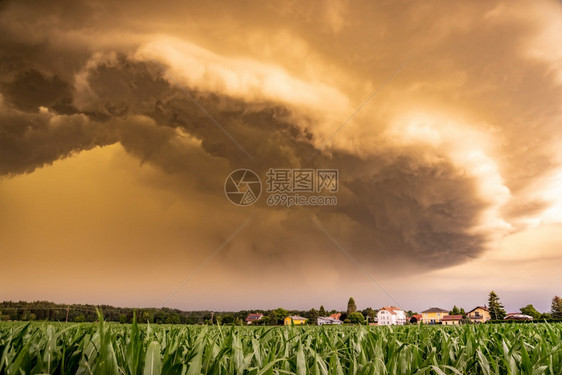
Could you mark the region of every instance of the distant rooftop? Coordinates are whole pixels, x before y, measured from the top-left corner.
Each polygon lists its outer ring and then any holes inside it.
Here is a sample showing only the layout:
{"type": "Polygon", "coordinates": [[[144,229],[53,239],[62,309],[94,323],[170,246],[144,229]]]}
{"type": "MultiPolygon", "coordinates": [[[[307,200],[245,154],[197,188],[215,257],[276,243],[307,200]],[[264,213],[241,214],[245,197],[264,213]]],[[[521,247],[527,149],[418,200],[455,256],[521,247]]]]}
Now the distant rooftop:
{"type": "Polygon", "coordinates": [[[443,317],[443,321],[451,321],[460,320],[464,317],[461,315],[448,315],[443,317]]]}
{"type": "Polygon", "coordinates": [[[447,313],[450,311],[446,310],[436,307],[432,307],[424,311],[421,312],[423,313],[447,313]]]}
{"type": "Polygon", "coordinates": [[[290,316],[287,318],[290,318],[294,320],[306,320],[308,319],[300,316],[290,316]]]}

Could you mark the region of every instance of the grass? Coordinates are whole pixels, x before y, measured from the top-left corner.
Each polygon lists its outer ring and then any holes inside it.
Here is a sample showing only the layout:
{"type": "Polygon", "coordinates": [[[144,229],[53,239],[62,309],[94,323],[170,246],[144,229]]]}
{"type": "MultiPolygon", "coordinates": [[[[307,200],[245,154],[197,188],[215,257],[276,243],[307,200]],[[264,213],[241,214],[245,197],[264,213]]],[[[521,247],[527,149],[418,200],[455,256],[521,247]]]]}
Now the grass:
{"type": "Polygon", "coordinates": [[[111,324],[102,321],[94,324],[36,323],[6,322],[0,323],[0,374],[143,374],[148,375],[169,374],[358,374],[562,374],[562,324],[496,324],[490,325],[371,327],[361,326],[315,327],[248,327],[111,324]]]}

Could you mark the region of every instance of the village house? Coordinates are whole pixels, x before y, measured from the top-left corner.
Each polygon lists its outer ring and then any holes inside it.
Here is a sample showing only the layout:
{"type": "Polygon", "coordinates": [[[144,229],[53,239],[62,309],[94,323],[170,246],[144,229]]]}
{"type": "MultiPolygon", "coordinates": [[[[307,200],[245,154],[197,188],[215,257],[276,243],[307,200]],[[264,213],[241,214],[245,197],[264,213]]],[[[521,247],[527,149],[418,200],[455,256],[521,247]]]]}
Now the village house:
{"type": "Polygon", "coordinates": [[[297,316],[289,316],[284,319],[284,325],[291,325],[292,322],[295,325],[301,325],[306,323],[307,319],[303,317],[297,316]]]}
{"type": "Polygon", "coordinates": [[[343,323],[340,319],[336,318],[334,318],[330,316],[331,317],[319,317],[317,320],[317,324],[320,325],[326,325],[324,324],[331,325],[338,325],[343,323]]]}
{"type": "Polygon", "coordinates": [[[263,318],[264,315],[260,313],[250,313],[245,320],[247,324],[250,324],[263,318]]]}
{"type": "Polygon", "coordinates": [[[409,322],[412,324],[418,324],[422,319],[422,315],[420,314],[415,314],[410,317],[409,322]]]}
{"type": "Polygon", "coordinates": [[[488,308],[485,306],[477,306],[477,307],[473,309],[467,313],[467,318],[471,321],[469,322],[478,323],[484,323],[487,321],[491,320],[491,317],[488,308]]]}
{"type": "Polygon", "coordinates": [[[442,318],[442,324],[445,325],[456,325],[461,324],[463,317],[463,315],[447,315],[442,318]]]}
{"type": "Polygon", "coordinates": [[[531,321],[534,319],[531,316],[520,313],[508,313],[504,318],[504,320],[512,320],[527,321],[531,321]]]}
{"type": "Polygon", "coordinates": [[[448,311],[440,308],[434,307],[431,308],[421,312],[422,316],[422,322],[425,324],[440,324],[444,316],[450,315],[448,311]]]}
{"type": "Polygon", "coordinates": [[[377,317],[378,325],[403,325],[407,323],[407,318],[405,312],[401,309],[394,306],[382,307],[378,312],[377,317]]]}

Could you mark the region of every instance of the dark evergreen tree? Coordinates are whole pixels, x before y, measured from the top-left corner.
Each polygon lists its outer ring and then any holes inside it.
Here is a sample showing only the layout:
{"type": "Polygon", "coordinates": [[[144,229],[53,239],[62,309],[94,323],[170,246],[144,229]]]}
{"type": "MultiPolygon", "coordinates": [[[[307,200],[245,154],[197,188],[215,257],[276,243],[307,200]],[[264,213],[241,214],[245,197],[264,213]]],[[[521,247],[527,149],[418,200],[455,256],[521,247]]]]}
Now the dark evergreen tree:
{"type": "Polygon", "coordinates": [[[562,319],[562,298],[561,298],[557,295],[553,297],[551,307],[551,314],[552,318],[557,319],[562,319]]]}
{"type": "Polygon", "coordinates": [[[491,291],[489,295],[488,306],[489,311],[492,319],[497,320],[503,319],[505,317],[506,313],[504,309],[504,306],[502,305],[498,296],[494,291],[491,291]]]}
{"type": "Polygon", "coordinates": [[[350,297],[348,302],[347,309],[347,315],[351,314],[352,313],[357,311],[357,309],[355,301],[354,301],[353,297],[350,297]]]}

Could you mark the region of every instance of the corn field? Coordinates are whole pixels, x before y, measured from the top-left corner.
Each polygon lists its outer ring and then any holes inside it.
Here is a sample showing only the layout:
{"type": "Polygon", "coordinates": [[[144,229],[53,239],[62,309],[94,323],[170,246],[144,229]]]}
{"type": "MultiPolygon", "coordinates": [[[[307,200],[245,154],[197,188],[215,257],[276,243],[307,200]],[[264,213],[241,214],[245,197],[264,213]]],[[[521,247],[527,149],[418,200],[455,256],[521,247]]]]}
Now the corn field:
{"type": "Polygon", "coordinates": [[[562,374],[562,324],[503,324],[452,326],[419,326],[383,327],[369,326],[299,327],[295,326],[273,327],[193,326],[133,324],[129,325],[109,324],[101,322],[84,324],[0,322],[0,374],[203,374],[558,374],[562,374]]]}

